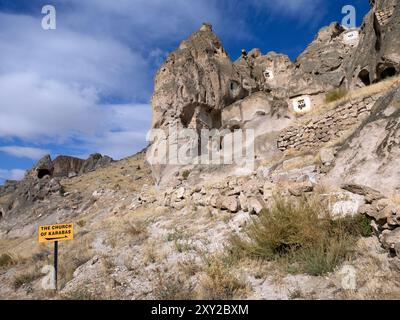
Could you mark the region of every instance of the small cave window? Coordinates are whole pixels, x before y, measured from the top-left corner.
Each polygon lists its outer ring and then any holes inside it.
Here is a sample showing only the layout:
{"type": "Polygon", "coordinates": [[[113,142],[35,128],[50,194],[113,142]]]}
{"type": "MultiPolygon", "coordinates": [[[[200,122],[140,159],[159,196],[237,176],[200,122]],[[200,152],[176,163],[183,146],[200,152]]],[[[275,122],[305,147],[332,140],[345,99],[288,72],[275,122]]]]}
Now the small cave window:
{"type": "Polygon", "coordinates": [[[0,219],[1,221],[3,217],[3,213],[0,209],[0,219]]]}
{"type": "Polygon", "coordinates": [[[241,130],[241,126],[239,124],[235,124],[230,127],[230,131],[233,132],[237,130],[241,130]]]}
{"type": "Polygon", "coordinates": [[[369,86],[371,84],[369,71],[365,69],[363,70],[359,73],[358,77],[362,82],[365,86],[369,86]]]}
{"type": "Polygon", "coordinates": [[[239,86],[238,83],[237,83],[233,81],[230,83],[230,90],[233,92],[237,90],[239,86]]]}
{"type": "Polygon", "coordinates": [[[39,169],[37,172],[37,177],[40,179],[44,178],[46,176],[51,176],[51,174],[49,170],[47,169],[39,169]]]}
{"type": "Polygon", "coordinates": [[[379,80],[383,80],[394,76],[396,75],[396,70],[393,66],[385,68],[382,72],[381,72],[379,76],[379,80]]]}

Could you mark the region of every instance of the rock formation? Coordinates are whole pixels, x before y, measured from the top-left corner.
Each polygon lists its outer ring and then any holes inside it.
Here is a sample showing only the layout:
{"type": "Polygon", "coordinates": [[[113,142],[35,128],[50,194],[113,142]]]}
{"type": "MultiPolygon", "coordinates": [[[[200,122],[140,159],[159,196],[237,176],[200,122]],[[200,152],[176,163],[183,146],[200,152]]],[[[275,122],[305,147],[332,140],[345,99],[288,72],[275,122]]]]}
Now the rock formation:
{"type": "Polygon", "coordinates": [[[15,214],[23,214],[24,209],[32,205],[39,200],[43,200],[55,193],[63,193],[63,188],[60,179],[76,177],[79,174],[84,174],[107,166],[114,161],[112,158],[98,154],[93,154],[86,160],[68,156],[58,156],[53,160],[47,155],[40,159],[34,167],[26,173],[25,178],[20,182],[10,181],[0,188],[0,196],[8,196],[1,209],[2,217],[15,214]]]}
{"type": "MultiPolygon", "coordinates": [[[[157,298],[157,286],[165,293],[165,285],[173,284],[170,291],[181,291],[182,282],[161,281],[159,269],[169,275],[192,274],[184,281],[196,289],[207,276],[211,265],[201,271],[193,271],[197,260],[205,261],[204,254],[226,253],[226,244],[231,245],[232,235],[242,235],[250,219],[256,224],[262,220],[252,218],[275,206],[277,194],[295,205],[300,198],[310,204],[319,203],[318,213],[326,213],[331,219],[354,218],[348,226],[346,219],[343,232],[365,233],[366,238],[355,238],[353,265],[359,277],[366,276],[357,283],[366,296],[382,297],[382,291],[388,289],[380,282],[390,283],[398,290],[400,263],[400,171],[396,160],[400,157],[400,78],[383,80],[399,73],[399,0],[370,0],[371,10],[360,29],[347,30],[337,23],[321,29],[313,41],[295,61],[282,54],[271,52],[264,55],[259,49],[243,50],[240,58],[233,63],[209,24],[205,24],[171,53],[156,75],[153,99],[153,128],[164,130],[168,136],[170,125],[179,133],[185,129],[219,129],[221,135],[212,147],[220,152],[223,145],[233,145],[229,139],[239,130],[252,130],[253,137],[249,144],[254,144],[253,167],[248,168],[238,163],[203,165],[195,161],[180,166],[173,164],[153,166],[143,152],[108,166],[113,160],[95,153],[86,160],[62,156],[52,160],[49,155],[40,160],[21,182],[10,181],[0,188],[0,255],[3,245],[14,248],[15,238],[36,236],[38,224],[73,221],[78,229],[77,243],[70,247],[72,259],[83,261],[79,266],[74,264],[71,279],[63,288],[63,293],[77,293],[84,287],[91,293],[104,294],[106,289],[123,298],[157,298]],[[370,292],[371,265],[380,272],[377,286],[370,292]],[[343,92],[347,95],[337,96],[328,104],[328,94],[343,92]],[[89,251],[96,254],[78,259],[75,254],[89,251]]],[[[320,290],[313,298],[349,298],[343,287],[339,268],[320,277],[289,275],[293,285],[283,298],[290,298],[300,282],[302,289],[311,280],[310,291],[320,290]]],[[[252,270],[256,265],[246,260],[245,271],[239,264],[234,267],[248,279],[254,297],[270,298],[274,287],[261,275],[265,270],[261,262],[260,272],[252,270]]],[[[339,241],[321,245],[317,258],[324,258],[341,247],[339,241]]],[[[297,228],[300,220],[287,218],[280,231],[297,228]]],[[[0,274],[0,295],[10,282],[5,272],[0,274]]],[[[296,242],[293,246],[281,245],[279,253],[302,246],[296,242]]],[[[178,139],[173,133],[172,142],[176,145],[194,142],[178,139]]],[[[242,153],[246,146],[240,144],[236,153],[242,153]]],[[[19,264],[13,271],[24,268],[19,264]]]]}
{"type": "Polygon", "coordinates": [[[400,40],[398,36],[400,31],[399,18],[400,20],[400,3],[396,0],[378,0],[371,3],[372,9],[365,18],[360,30],[360,42],[357,48],[357,55],[354,56],[349,66],[347,77],[352,88],[361,86],[365,86],[377,82],[400,72],[400,40]]]}
{"type": "Polygon", "coordinates": [[[176,122],[179,128],[186,128],[192,126],[198,126],[210,128],[220,128],[220,112],[226,106],[242,98],[248,94],[243,85],[243,80],[231,61],[217,36],[213,33],[211,25],[204,23],[201,28],[180,45],[176,51],[170,54],[166,61],[160,68],[156,76],[154,93],[152,98],[153,112],[153,128],[164,128],[176,122]]]}
{"type": "Polygon", "coordinates": [[[64,177],[72,177],[77,175],[86,173],[108,165],[114,160],[107,156],[103,156],[100,154],[94,154],[89,156],[88,160],[83,160],[78,158],[67,156],[58,156],[53,161],[49,155],[44,156],[43,158],[39,160],[37,164],[26,174],[26,178],[32,179],[37,178],[41,179],[46,176],[53,177],[63,178],[64,177]]]}

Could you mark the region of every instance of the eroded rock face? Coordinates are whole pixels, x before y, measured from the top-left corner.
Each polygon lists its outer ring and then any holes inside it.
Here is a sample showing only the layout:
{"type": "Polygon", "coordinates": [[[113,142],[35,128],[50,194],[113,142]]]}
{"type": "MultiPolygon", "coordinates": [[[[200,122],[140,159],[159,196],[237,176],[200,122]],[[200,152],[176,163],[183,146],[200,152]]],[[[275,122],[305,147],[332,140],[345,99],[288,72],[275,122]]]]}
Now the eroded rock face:
{"type": "Polygon", "coordinates": [[[78,158],[67,156],[59,156],[53,160],[51,159],[50,155],[47,155],[40,160],[38,162],[32,169],[28,171],[26,175],[26,179],[42,179],[47,176],[50,177],[59,177],[57,178],[71,177],[75,176],[79,174],[83,174],[106,166],[113,162],[114,160],[107,156],[103,156],[100,154],[92,154],[87,160],[83,160],[78,158]]]}
{"type": "Polygon", "coordinates": [[[26,177],[27,178],[38,178],[40,179],[46,176],[51,176],[53,173],[54,168],[50,155],[47,155],[40,159],[37,163],[32,169],[27,172],[26,177]]]}
{"type": "Polygon", "coordinates": [[[225,51],[218,37],[213,33],[211,25],[205,23],[201,28],[190,36],[187,40],[183,41],[177,50],[170,54],[166,61],[160,68],[156,75],[154,92],[152,100],[153,114],[153,128],[164,128],[178,119],[178,127],[186,128],[192,126],[196,127],[200,125],[211,128],[220,128],[220,110],[226,106],[242,98],[248,94],[243,87],[242,78],[225,51]]]}
{"type": "Polygon", "coordinates": [[[98,153],[90,155],[88,159],[84,161],[78,173],[81,174],[93,171],[99,168],[105,167],[114,161],[113,159],[107,156],[102,156],[101,154],[98,153]]]}
{"type": "Polygon", "coordinates": [[[352,88],[356,87],[360,87],[374,83],[399,73],[400,71],[400,41],[399,37],[400,29],[400,2],[397,0],[376,0],[372,4],[372,9],[365,18],[360,33],[360,42],[357,49],[357,53],[354,57],[349,67],[348,77],[352,88]]]}
{"type": "Polygon", "coordinates": [[[26,173],[25,178],[21,181],[7,181],[4,185],[0,187],[0,196],[7,196],[7,200],[0,210],[3,217],[10,214],[23,212],[24,208],[30,206],[37,201],[44,200],[52,194],[63,193],[63,188],[60,182],[62,178],[68,178],[73,177],[79,174],[83,174],[109,165],[114,160],[109,157],[95,154],[90,156],[87,160],[66,156],[59,156],[54,160],[48,155],[39,160],[37,164],[30,170],[26,173]]]}
{"type": "Polygon", "coordinates": [[[15,191],[18,184],[18,181],[8,180],[6,180],[3,186],[0,186],[0,196],[2,196],[11,193],[15,191]]]}
{"type": "Polygon", "coordinates": [[[80,172],[81,169],[84,163],[84,160],[73,157],[65,156],[58,156],[53,162],[53,175],[51,176],[58,177],[68,177],[72,175],[75,175],[80,172]]]}
{"type": "Polygon", "coordinates": [[[286,99],[306,95],[314,96],[312,103],[320,103],[325,93],[329,91],[346,85],[346,69],[354,54],[355,48],[355,43],[348,43],[343,39],[347,31],[337,23],[332,23],[331,25],[321,30],[313,41],[293,63],[288,56],[271,52],[266,55],[262,55],[258,50],[252,50],[248,55],[246,59],[242,57],[237,60],[235,64],[239,69],[243,77],[256,84],[254,87],[269,93],[273,96],[280,99],[286,99]]]}
{"type": "Polygon", "coordinates": [[[335,165],[328,175],[331,178],[336,181],[343,181],[366,185],[383,191],[388,193],[400,189],[400,171],[397,164],[397,160],[400,155],[400,111],[399,107],[400,101],[400,87],[391,90],[378,100],[371,111],[371,115],[367,118],[363,124],[348,140],[339,150],[336,157],[335,165]]]}
{"type": "Polygon", "coordinates": [[[295,63],[295,70],[290,83],[290,97],[304,95],[317,95],[322,94],[345,85],[345,68],[354,54],[355,47],[346,43],[343,39],[345,29],[337,23],[333,23],[325,28],[321,29],[315,39],[297,59],[295,63]]]}

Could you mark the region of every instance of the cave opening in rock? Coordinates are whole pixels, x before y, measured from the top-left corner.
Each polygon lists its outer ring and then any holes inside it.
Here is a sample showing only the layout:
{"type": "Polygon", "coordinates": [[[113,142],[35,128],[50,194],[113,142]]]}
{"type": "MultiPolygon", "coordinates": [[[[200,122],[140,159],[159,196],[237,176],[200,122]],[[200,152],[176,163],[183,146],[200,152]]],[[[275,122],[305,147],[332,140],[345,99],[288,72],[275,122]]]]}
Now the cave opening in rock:
{"type": "Polygon", "coordinates": [[[392,77],[396,75],[396,69],[392,66],[391,66],[384,69],[380,72],[378,81],[384,80],[388,78],[392,77]]]}
{"type": "Polygon", "coordinates": [[[196,107],[195,105],[191,105],[184,108],[182,113],[180,117],[181,121],[182,124],[184,128],[188,128],[188,127],[192,120],[195,112],[196,107]]]}
{"type": "Polygon", "coordinates": [[[37,177],[40,179],[44,178],[46,176],[51,176],[51,172],[47,169],[38,169],[37,172],[37,177]]]}
{"type": "Polygon", "coordinates": [[[363,70],[359,73],[358,77],[362,82],[365,86],[369,86],[371,84],[369,71],[365,69],[363,70]]]}
{"type": "Polygon", "coordinates": [[[1,221],[3,217],[3,213],[0,209],[0,219],[1,221]]]}

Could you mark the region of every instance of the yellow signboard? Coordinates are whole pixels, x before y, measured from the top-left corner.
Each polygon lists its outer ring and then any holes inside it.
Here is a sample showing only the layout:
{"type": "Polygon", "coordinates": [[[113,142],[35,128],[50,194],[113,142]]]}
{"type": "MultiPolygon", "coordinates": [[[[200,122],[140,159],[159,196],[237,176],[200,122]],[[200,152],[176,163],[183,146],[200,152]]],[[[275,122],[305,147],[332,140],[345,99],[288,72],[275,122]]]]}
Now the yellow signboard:
{"type": "Polygon", "coordinates": [[[74,231],[73,224],[58,224],[56,225],[39,226],[39,242],[42,243],[49,243],[58,241],[62,241],[73,240],[74,235],[74,231]]]}

